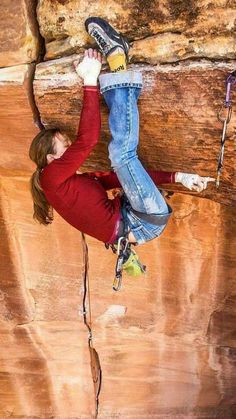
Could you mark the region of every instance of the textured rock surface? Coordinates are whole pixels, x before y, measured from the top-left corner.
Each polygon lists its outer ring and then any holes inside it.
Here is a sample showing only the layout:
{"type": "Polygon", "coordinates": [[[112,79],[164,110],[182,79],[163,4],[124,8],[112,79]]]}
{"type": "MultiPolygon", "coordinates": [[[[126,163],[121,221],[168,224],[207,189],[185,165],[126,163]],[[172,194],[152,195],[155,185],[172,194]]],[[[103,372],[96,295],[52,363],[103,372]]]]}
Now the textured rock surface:
{"type": "Polygon", "coordinates": [[[1,216],[0,220],[1,238],[0,266],[1,288],[0,298],[1,302],[0,319],[1,346],[0,353],[1,363],[0,384],[1,388],[0,403],[0,417],[47,418],[52,416],[57,418],[80,417],[92,417],[94,409],[94,400],[87,344],[87,333],[83,321],[81,308],[83,291],[83,259],[80,235],[75,229],[56,219],[53,227],[43,228],[32,221],[32,203],[29,195],[28,178],[4,177],[1,181],[1,216]]]}
{"type": "MultiPolygon", "coordinates": [[[[134,280],[124,276],[122,291],[116,294],[112,291],[115,257],[104,245],[89,237],[89,270],[93,325],[94,345],[100,359],[102,371],[102,384],[98,418],[149,419],[232,419],[236,418],[235,327],[235,285],[236,209],[213,202],[235,203],[235,166],[234,151],[236,120],[235,111],[236,91],[232,94],[233,114],[228,133],[221,187],[217,193],[212,184],[203,195],[212,201],[177,193],[169,200],[174,212],[167,229],[160,238],[137,248],[142,261],[148,266],[147,275],[134,280]]],[[[32,419],[89,419],[94,417],[95,402],[88,346],[88,334],[83,319],[83,278],[85,270],[81,235],[57,216],[51,227],[38,226],[32,219],[32,206],[28,182],[33,167],[28,158],[28,150],[31,139],[38,131],[34,123],[39,117],[34,101],[33,90],[34,64],[27,64],[37,59],[38,49],[37,23],[34,18],[35,0],[8,2],[4,0],[1,4],[0,66],[15,66],[0,70],[0,128],[1,146],[0,169],[0,340],[0,418],[32,419]]],[[[164,170],[196,171],[203,175],[215,175],[222,126],[217,119],[217,113],[225,97],[225,76],[235,68],[235,0],[206,0],[118,1],[39,0],[37,12],[41,33],[46,41],[46,59],[79,52],[92,41],[84,31],[83,20],[90,15],[102,15],[126,34],[133,46],[131,50],[133,68],[144,73],[144,89],[140,101],[141,126],[140,155],[146,166],[164,170]]],[[[57,126],[65,130],[73,137],[77,129],[82,97],[81,84],[72,67],[74,56],[38,64],[34,85],[35,98],[45,127],[57,126]]],[[[107,121],[108,112],[102,100],[102,129],[100,141],[83,169],[107,169],[109,165],[107,151],[109,136],[107,121]]],[[[187,192],[179,186],[172,186],[173,191],[187,192]]]]}
{"type": "Polygon", "coordinates": [[[37,59],[39,52],[39,35],[35,9],[36,7],[36,0],[18,0],[16,1],[2,0],[0,4],[0,67],[9,66],[20,64],[29,63],[37,59]]]}
{"type": "Polygon", "coordinates": [[[38,129],[34,123],[37,119],[37,111],[34,104],[32,89],[32,83],[35,66],[32,64],[26,64],[22,65],[0,69],[0,105],[1,109],[0,122],[1,151],[0,160],[0,170],[5,169],[12,169],[16,171],[28,170],[32,170],[33,166],[28,157],[28,149],[33,136],[37,134],[38,129]]]}
{"type": "MultiPolygon", "coordinates": [[[[100,399],[99,418],[121,417],[126,418],[212,418],[233,419],[235,399],[235,373],[234,368],[235,346],[235,306],[233,302],[235,291],[235,278],[234,255],[236,226],[234,210],[215,203],[193,197],[176,195],[169,201],[175,211],[167,229],[159,239],[139,247],[137,251],[148,268],[147,274],[142,278],[130,279],[124,276],[122,289],[118,294],[112,291],[114,255],[95,240],[87,238],[89,246],[89,271],[93,325],[94,345],[100,357],[103,378],[100,399]]],[[[53,416],[57,419],[80,418],[91,418],[94,411],[94,400],[87,345],[87,332],[82,319],[82,282],[83,264],[80,234],[57,217],[53,225],[46,228],[36,225],[31,219],[31,203],[28,190],[28,178],[5,177],[1,183],[1,296],[0,330],[1,336],[0,417],[44,418],[53,416]]]]}
{"type": "MultiPolygon", "coordinates": [[[[115,0],[109,1],[101,0],[97,1],[93,0],[89,2],[89,9],[85,2],[80,0],[55,1],[51,0],[39,0],[38,11],[38,16],[40,31],[46,42],[46,58],[49,59],[78,51],[84,44],[91,42],[84,29],[84,20],[90,16],[100,16],[107,19],[119,30],[126,34],[130,41],[138,40],[143,38],[150,37],[148,41],[144,43],[146,49],[145,54],[146,61],[153,56],[152,36],[155,36],[153,42],[159,44],[161,50],[154,59],[166,62],[180,60],[189,57],[218,57],[233,58],[235,53],[235,44],[233,40],[235,28],[236,8],[234,1],[222,0],[215,2],[208,0],[193,0],[189,1],[169,0],[140,1],[132,0],[119,1],[115,0]],[[221,44],[219,49],[219,39],[221,44]]],[[[138,52],[135,45],[134,54],[138,52]]]]}
{"type": "Polygon", "coordinates": [[[114,294],[111,288],[113,275],[112,264],[107,260],[106,269],[101,261],[106,260],[107,251],[93,240],[88,238],[90,253],[90,275],[93,309],[95,341],[103,369],[103,389],[101,393],[100,418],[112,417],[114,411],[118,417],[131,418],[233,418],[235,413],[232,407],[235,402],[235,317],[236,311],[234,302],[235,288],[235,210],[193,197],[176,195],[169,201],[175,212],[168,227],[160,238],[136,249],[143,263],[148,265],[147,275],[142,278],[131,279],[124,276],[122,292],[114,294]]]}
{"type": "MultiPolygon", "coordinates": [[[[225,97],[225,76],[234,69],[233,64],[210,64],[204,61],[198,64],[181,64],[177,67],[165,66],[135,66],[131,67],[143,72],[144,80],[144,89],[139,101],[140,111],[140,155],[144,164],[149,167],[158,169],[190,172],[196,172],[204,176],[215,176],[216,172],[222,126],[217,117],[217,113],[225,97]]],[[[73,56],[38,64],[34,81],[34,89],[36,101],[42,119],[46,126],[59,126],[73,136],[77,129],[79,112],[81,105],[81,83],[72,67],[73,56]]],[[[235,191],[236,186],[234,148],[236,121],[236,115],[234,111],[227,133],[228,137],[225,148],[224,168],[222,174],[222,182],[218,192],[212,184],[202,195],[220,202],[229,203],[235,202],[235,191]]],[[[107,125],[107,109],[102,102],[102,125],[101,140],[84,166],[90,170],[108,167],[107,152],[109,133],[107,125]]],[[[236,99],[236,91],[231,98],[236,99]]],[[[175,185],[171,190],[177,190],[175,185]]]]}
{"type": "Polygon", "coordinates": [[[224,36],[214,36],[208,35],[192,39],[184,34],[177,34],[169,32],[138,40],[134,42],[130,53],[132,62],[145,62],[153,64],[162,63],[172,63],[182,61],[191,58],[202,58],[206,57],[209,59],[215,59],[217,60],[227,58],[235,59],[236,53],[236,41],[235,34],[224,36]]]}

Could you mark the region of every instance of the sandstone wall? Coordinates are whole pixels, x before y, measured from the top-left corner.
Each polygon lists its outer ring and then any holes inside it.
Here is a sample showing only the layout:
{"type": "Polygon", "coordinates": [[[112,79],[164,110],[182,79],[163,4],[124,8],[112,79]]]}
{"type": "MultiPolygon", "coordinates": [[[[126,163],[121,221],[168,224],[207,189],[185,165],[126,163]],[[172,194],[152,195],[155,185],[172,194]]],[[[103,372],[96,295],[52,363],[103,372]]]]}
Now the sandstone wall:
{"type": "MultiPolygon", "coordinates": [[[[222,126],[216,117],[225,97],[225,78],[235,67],[235,34],[236,6],[233,0],[209,0],[113,1],[49,0],[8,2],[4,0],[0,6],[0,124],[1,150],[0,163],[1,253],[0,319],[1,347],[0,378],[1,382],[0,417],[74,419],[94,417],[95,401],[88,346],[88,335],[83,316],[83,306],[85,261],[81,235],[57,216],[51,227],[41,227],[32,220],[32,207],[28,183],[33,166],[28,157],[28,149],[32,138],[43,124],[47,127],[58,126],[74,137],[81,107],[81,84],[72,67],[73,58],[82,56],[84,48],[94,44],[84,30],[83,22],[88,16],[98,15],[107,19],[127,36],[131,44],[131,67],[143,72],[144,86],[140,101],[140,156],[146,166],[163,170],[177,170],[215,176],[222,126]]],[[[175,192],[170,201],[174,214],[166,230],[159,239],[139,247],[137,251],[148,268],[145,277],[134,279],[124,277],[122,290],[118,293],[112,291],[115,257],[97,241],[87,236],[89,252],[89,271],[94,344],[99,356],[102,372],[102,385],[99,397],[98,418],[146,419],[151,418],[171,419],[214,418],[230,419],[235,417],[235,254],[236,219],[235,206],[235,166],[236,86],[232,94],[233,112],[225,148],[225,157],[221,184],[218,190],[212,184],[202,195],[192,194],[178,185],[164,185],[165,189],[175,192]]],[[[108,169],[107,149],[109,138],[106,107],[101,98],[102,129],[100,142],[81,170],[108,169]]]]}
{"type": "Polygon", "coordinates": [[[2,0],[0,4],[0,14],[1,18],[0,27],[0,67],[11,66],[18,65],[16,64],[30,63],[37,60],[39,54],[40,40],[36,15],[36,9],[37,0],[19,0],[16,2],[6,0],[2,0]]]}

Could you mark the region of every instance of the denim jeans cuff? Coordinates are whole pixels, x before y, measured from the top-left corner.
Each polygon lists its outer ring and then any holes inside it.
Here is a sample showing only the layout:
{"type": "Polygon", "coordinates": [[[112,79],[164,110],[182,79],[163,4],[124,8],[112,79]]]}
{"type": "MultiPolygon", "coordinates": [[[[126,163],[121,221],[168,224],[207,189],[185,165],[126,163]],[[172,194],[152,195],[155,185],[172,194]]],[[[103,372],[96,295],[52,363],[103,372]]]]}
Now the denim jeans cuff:
{"type": "Polygon", "coordinates": [[[109,73],[103,74],[99,76],[100,88],[101,93],[103,93],[108,90],[116,88],[127,87],[131,87],[142,88],[142,74],[141,72],[133,71],[124,71],[120,72],[114,73],[109,73]]]}

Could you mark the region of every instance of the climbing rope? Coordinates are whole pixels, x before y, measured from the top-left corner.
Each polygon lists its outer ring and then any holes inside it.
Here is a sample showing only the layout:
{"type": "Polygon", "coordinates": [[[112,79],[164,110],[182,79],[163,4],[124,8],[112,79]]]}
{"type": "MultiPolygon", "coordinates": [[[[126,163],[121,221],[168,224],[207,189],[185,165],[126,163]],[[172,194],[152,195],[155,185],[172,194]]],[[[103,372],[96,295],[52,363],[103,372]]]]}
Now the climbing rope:
{"type": "Polygon", "coordinates": [[[236,84],[236,71],[232,72],[226,79],[226,97],[224,102],[218,113],[218,117],[219,121],[223,123],[223,127],[221,139],[221,145],[220,152],[218,160],[217,173],[216,187],[218,188],[220,183],[220,178],[223,166],[224,152],[224,147],[226,139],[227,127],[231,119],[232,114],[231,97],[231,91],[232,85],[236,84]]]}
{"type": "Polygon", "coordinates": [[[98,354],[93,345],[92,324],[91,302],[90,289],[89,277],[88,273],[89,271],[89,267],[88,248],[84,234],[82,232],[82,238],[84,261],[84,286],[83,305],[82,303],[83,309],[83,313],[84,323],[87,328],[89,333],[88,340],[88,344],[90,355],[90,363],[92,376],[94,385],[95,401],[95,419],[97,418],[98,414],[99,400],[99,396],[101,388],[102,378],[102,373],[98,354]],[[87,311],[86,305],[89,307],[87,311]],[[88,318],[86,317],[88,313],[88,318]]]}

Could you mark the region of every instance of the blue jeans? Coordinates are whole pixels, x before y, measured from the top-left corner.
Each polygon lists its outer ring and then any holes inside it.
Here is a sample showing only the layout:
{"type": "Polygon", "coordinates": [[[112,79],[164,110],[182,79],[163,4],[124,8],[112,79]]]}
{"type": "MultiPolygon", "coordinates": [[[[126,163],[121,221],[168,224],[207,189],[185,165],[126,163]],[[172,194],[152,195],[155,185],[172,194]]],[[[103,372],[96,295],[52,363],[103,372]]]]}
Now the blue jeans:
{"type": "Polygon", "coordinates": [[[141,92],[142,84],[142,73],[134,71],[127,71],[123,72],[102,74],[99,78],[101,92],[109,109],[109,126],[112,138],[109,147],[109,157],[113,168],[122,186],[126,198],[124,201],[122,211],[124,219],[139,245],[160,235],[164,229],[165,225],[158,226],[143,220],[133,213],[132,209],[147,214],[169,214],[169,209],[161,193],[142,165],[138,158],[137,152],[137,148],[139,140],[139,115],[137,101],[141,92]]]}

